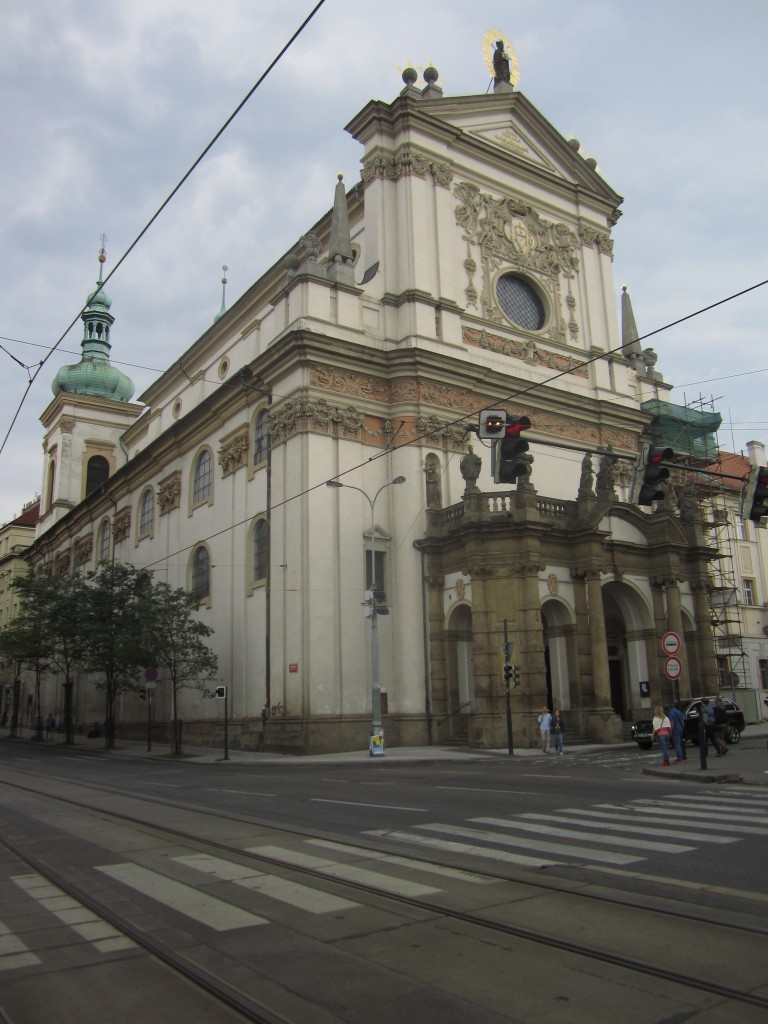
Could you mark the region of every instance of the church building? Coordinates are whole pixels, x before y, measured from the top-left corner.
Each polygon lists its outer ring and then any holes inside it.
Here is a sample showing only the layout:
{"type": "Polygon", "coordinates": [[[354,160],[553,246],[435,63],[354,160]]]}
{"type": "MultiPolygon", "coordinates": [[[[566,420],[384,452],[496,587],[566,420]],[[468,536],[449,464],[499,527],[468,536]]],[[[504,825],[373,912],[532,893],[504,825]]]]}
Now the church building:
{"type": "MultiPolygon", "coordinates": [[[[689,502],[669,498],[642,508],[631,500],[634,468],[658,407],[669,398],[652,349],[641,350],[627,290],[619,294],[611,270],[621,199],[574,140],[565,140],[516,87],[502,48],[497,48],[492,92],[454,98],[443,92],[436,69],[404,71],[402,92],[390,102],[370,101],[345,128],[360,145],[362,171],[357,184],[328,183],[329,210],[270,268],[134,401],[132,382],[110,363],[111,349],[126,351],[100,277],[85,309],[81,361],[58,372],[45,412],[42,502],[31,563],[50,572],[88,570],[115,557],[196,594],[227,691],[230,741],[234,746],[301,753],[362,749],[383,737],[387,746],[462,743],[478,748],[504,748],[508,743],[505,663],[513,667],[509,704],[515,745],[535,746],[541,706],[561,708],[574,737],[615,743],[633,717],[646,717],[655,701],[718,689],[717,667],[706,594],[711,547],[689,502]],[[482,417],[489,410],[529,424],[522,468],[511,482],[494,482],[494,442],[482,417]],[[680,637],[680,677],[667,679],[661,638],[670,631],[680,637]]],[[[188,690],[180,708],[187,742],[220,743],[225,704],[188,690]]],[[[147,710],[136,694],[124,694],[117,709],[119,733],[142,736],[147,710]]],[[[98,718],[103,700],[83,676],[74,689],[78,723],[98,718]]],[[[153,694],[156,730],[170,732],[171,703],[161,675],[153,694]]]]}

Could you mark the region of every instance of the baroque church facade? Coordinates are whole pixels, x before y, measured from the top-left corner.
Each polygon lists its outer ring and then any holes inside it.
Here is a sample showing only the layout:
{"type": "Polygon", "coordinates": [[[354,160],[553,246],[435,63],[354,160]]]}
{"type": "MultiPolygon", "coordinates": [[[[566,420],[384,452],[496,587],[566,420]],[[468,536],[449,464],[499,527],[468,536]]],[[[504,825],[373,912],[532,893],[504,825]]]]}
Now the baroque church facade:
{"type": "MultiPolygon", "coordinates": [[[[641,403],[669,394],[650,351],[641,352],[626,291],[618,309],[611,260],[621,198],[524,96],[501,77],[491,95],[448,97],[429,68],[422,89],[410,69],[394,102],[370,101],[346,127],[361,146],[362,180],[349,190],[338,180],[331,209],[134,402],[131,382],[109,362],[114,318],[100,278],[85,310],[82,360],[56,375],[53,400],[45,411],[42,505],[29,561],[44,572],[83,571],[115,557],[196,594],[229,696],[229,736],[234,745],[306,753],[367,747],[379,700],[387,745],[418,745],[457,741],[481,748],[506,746],[505,641],[520,678],[509,699],[516,745],[535,745],[540,706],[560,707],[573,732],[593,741],[616,741],[631,718],[645,715],[656,700],[717,689],[717,669],[706,597],[710,549],[696,517],[671,500],[645,510],[629,502],[632,472],[650,420],[641,403]],[[490,445],[475,433],[481,409],[529,417],[530,469],[513,488],[493,483],[490,445]],[[681,637],[681,674],[674,687],[665,677],[661,636],[670,631],[681,637]]],[[[221,742],[224,707],[192,690],[183,693],[180,712],[189,742],[221,742]]],[[[147,709],[133,693],[120,697],[117,728],[142,734],[147,709]]],[[[101,697],[81,678],[73,694],[79,723],[99,718],[101,697]]],[[[170,698],[160,677],[153,695],[156,729],[170,728],[170,698]]]]}

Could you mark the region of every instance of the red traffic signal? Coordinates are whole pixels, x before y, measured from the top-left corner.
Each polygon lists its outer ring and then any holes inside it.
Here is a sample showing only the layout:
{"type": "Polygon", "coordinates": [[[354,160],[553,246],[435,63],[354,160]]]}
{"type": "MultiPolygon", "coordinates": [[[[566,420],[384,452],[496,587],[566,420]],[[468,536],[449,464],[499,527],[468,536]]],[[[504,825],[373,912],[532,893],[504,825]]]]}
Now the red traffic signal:
{"type": "Polygon", "coordinates": [[[528,442],[521,437],[521,432],[531,426],[531,420],[527,417],[513,417],[507,416],[503,436],[497,445],[494,480],[498,483],[513,483],[530,472],[531,457],[525,455],[529,448],[528,442]]]}
{"type": "Polygon", "coordinates": [[[631,491],[630,500],[634,503],[641,505],[650,505],[657,501],[662,500],[665,496],[665,490],[659,485],[670,476],[669,470],[663,463],[672,460],[674,455],[672,448],[658,445],[645,445],[642,450],[641,456],[636,469],[631,491]]]}

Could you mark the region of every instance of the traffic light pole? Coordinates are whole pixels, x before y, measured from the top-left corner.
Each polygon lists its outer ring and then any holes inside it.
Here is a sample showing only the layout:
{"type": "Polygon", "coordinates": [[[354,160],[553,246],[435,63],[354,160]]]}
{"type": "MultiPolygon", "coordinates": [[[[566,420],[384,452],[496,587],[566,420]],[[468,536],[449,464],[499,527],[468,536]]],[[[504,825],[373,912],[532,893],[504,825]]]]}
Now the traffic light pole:
{"type": "Polygon", "coordinates": [[[513,756],[513,739],[511,709],[510,694],[510,681],[511,671],[506,670],[511,667],[509,660],[511,650],[511,646],[508,640],[508,624],[505,618],[504,625],[505,681],[506,699],[506,724],[509,756],[513,756]]]}

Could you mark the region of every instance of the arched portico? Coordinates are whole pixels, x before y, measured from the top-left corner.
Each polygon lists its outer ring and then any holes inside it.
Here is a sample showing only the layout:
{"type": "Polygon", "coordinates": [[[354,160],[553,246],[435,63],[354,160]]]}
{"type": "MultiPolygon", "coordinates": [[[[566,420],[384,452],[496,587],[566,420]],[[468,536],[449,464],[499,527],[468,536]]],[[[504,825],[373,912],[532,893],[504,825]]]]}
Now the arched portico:
{"type": "Polygon", "coordinates": [[[653,620],[651,609],[640,593],[626,582],[614,581],[604,585],[602,591],[610,685],[611,703],[614,711],[624,720],[631,718],[633,709],[641,707],[648,699],[642,695],[640,684],[650,680],[647,644],[649,638],[654,636],[653,620]]]}
{"type": "Polygon", "coordinates": [[[472,614],[470,606],[465,603],[459,603],[452,607],[446,623],[445,632],[449,654],[447,661],[448,713],[454,717],[457,712],[464,715],[472,711],[475,695],[472,632],[472,614]]]}
{"type": "Polygon", "coordinates": [[[574,651],[572,650],[575,627],[575,618],[571,610],[565,602],[558,598],[550,598],[543,603],[541,611],[545,657],[547,668],[547,694],[551,707],[567,710],[579,703],[578,696],[572,692],[570,664],[575,663],[574,651]]]}

